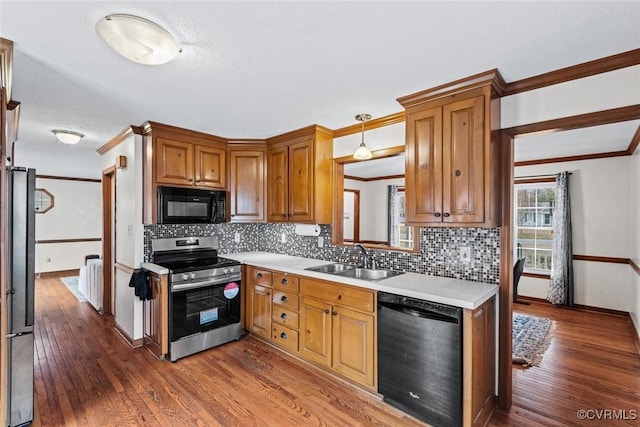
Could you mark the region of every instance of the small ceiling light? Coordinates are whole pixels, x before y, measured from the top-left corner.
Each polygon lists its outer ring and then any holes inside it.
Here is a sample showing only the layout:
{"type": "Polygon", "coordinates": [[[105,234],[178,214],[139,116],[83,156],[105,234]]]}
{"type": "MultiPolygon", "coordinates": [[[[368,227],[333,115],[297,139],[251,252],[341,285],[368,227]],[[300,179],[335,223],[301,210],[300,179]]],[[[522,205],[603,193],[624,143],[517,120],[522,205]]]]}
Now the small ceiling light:
{"type": "Polygon", "coordinates": [[[353,155],[354,159],[359,160],[367,160],[372,158],[372,153],[369,148],[365,145],[364,138],[364,130],[365,122],[371,119],[371,115],[363,113],[356,116],[355,119],[362,122],[362,138],[361,142],[359,146],[355,151],[353,155]]]}
{"type": "Polygon", "coordinates": [[[72,145],[77,144],[84,136],[84,134],[78,132],[67,130],[58,130],[56,129],[51,131],[60,142],[65,144],[72,145]]]}
{"type": "Polygon", "coordinates": [[[112,14],[100,19],[96,24],[95,28],[97,33],[111,48],[124,57],[134,62],[147,65],[160,65],[172,60],[181,50],[174,38],[167,30],[151,21],[136,16],[124,14],[112,14]]]}

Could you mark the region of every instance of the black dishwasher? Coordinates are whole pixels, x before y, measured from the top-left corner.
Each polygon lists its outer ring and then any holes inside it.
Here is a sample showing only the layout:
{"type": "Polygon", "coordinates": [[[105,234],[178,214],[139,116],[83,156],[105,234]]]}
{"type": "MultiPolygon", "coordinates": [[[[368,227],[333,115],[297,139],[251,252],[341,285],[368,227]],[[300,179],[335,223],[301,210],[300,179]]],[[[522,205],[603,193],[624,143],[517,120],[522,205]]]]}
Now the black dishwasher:
{"type": "Polygon", "coordinates": [[[461,426],[462,413],[462,309],[455,307],[382,292],[378,292],[378,392],[384,396],[384,401],[434,426],[461,426]]]}

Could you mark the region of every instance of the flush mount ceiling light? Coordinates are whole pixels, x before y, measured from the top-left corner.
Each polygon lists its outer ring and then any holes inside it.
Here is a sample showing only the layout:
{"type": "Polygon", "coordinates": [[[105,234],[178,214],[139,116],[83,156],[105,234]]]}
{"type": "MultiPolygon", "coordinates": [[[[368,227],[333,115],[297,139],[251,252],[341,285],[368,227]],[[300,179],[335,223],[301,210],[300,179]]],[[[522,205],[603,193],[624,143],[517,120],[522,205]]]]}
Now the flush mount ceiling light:
{"type": "Polygon", "coordinates": [[[354,159],[359,160],[367,160],[372,158],[372,154],[369,148],[365,145],[364,138],[364,130],[365,122],[371,119],[371,115],[363,113],[356,116],[355,119],[362,122],[362,138],[361,142],[359,146],[355,151],[353,155],[354,159]]]}
{"type": "Polygon", "coordinates": [[[67,130],[60,130],[56,129],[51,131],[60,142],[65,144],[72,145],[77,144],[84,136],[84,134],[78,132],[67,130]]]}
{"type": "Polygon", "coordinates": [[[95,28],[97,33],[111,48],[124,57],[134,62],[147,65],[160,65],[172,60],[181,50],[174,38],[167,30],[151,21],[136,16],[124,14],[112,14],[104,17],[97,22],[95,28]]]}

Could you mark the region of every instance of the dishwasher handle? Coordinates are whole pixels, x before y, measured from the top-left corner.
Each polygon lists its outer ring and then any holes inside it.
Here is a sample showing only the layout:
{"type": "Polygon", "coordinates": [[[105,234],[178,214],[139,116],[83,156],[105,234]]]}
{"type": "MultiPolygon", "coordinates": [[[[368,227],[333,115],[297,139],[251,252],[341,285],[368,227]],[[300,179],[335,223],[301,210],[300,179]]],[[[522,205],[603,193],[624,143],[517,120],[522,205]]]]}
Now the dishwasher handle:
{"type": "Polygon", "coordinates": [[[423,309],[418,307],[409,307],[401,304],[389,303],[391,302],[378,301],[378,304],[383,307],[412,316],[428,319],[456,324],[460,323],[457,317],[450,316],[432,311],[423,309]]]}

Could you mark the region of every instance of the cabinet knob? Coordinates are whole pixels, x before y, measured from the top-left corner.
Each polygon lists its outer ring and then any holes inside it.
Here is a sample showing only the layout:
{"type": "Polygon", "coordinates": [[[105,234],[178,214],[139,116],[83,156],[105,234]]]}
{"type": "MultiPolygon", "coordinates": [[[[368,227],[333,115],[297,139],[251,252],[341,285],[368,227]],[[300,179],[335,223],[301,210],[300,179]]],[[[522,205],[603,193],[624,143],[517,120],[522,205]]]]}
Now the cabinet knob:
{"type": "Polygon", "coordinates": [[[270,295],[270,291],[267,291],[266,294],[268,297],[270,295]]]}
{"type": "Polygon", "coordinates": [[[288,300],[287,296],[282,295],[284,296],[281,297],[281,301],[283,302],[287,302],[288,300]]]}
{"type": "Polygon", "coordinates": [[[281,280],[281,284],[285,285],[289,283],[288,282],[287,279],[282,278],[284,279],[281,280]]]}
{"type": "Polygon", "coordinates": [[[444,213],[444,215],[442,216],[446,217],[450,217],[450,213],[444,213]]]}
{"type": "Polygon", "coordinates": [[[339,300],[343,299],[342,298],[342,296],[340,293],[337,298],[339,300]]]}
{"type": "Polygon", "coordinates": [[[284,332],[283,331],[280,335],[280,338],[285,339],[287,339],[288,338],[286,333],[284,332]]]}
{"type": "Polygon", "coordinates": [[[263,277],[262,273],[257,273],[256,276],[259,280],[261,278],[263,277]]]}
{"type": "Polygon", "coordinates": [[[287,215],[283,213],[282,216],[286,218],[287,215]]]}
{"type": "Polygon", "coordinates": [[[441,213],[437,212],[434,214],[434,216],[439,218],[441,215],[441,213]]]}
{"type": "Polygon", "coordinates": [[[332,315],[336,316],[338,314],[337,311],[333,311],[332,314],[332,315]]]}
{"type": "Polygon", "coordinates": [[[197,178],[196,183],[200,183],[201,181],[202,180],[198,179],[197,178]]]}
{"type": "Polygon", "coordinates": [[[193,183],[193,179],[189,178],[191,179],[186,180],[191,183],[192,181],[193,183]]]}
{"type": "Polygon", "coordinates": [[[325,314],[329,314],[330,312],[330,310],[326,309],[324,311],[325,314]]]}
{"type": "Polygon", "coordinates": [[[286,313],[282,313],[280,316],[281,319],[286,320],[288,317],[286,313]]]}
{"type": "Polygon", "coordinates": [[[461,176],[461,172],[460,170],[456,170],[455,172],[455,176],[457,177],[461,176]]]}

